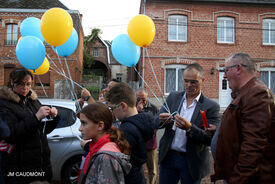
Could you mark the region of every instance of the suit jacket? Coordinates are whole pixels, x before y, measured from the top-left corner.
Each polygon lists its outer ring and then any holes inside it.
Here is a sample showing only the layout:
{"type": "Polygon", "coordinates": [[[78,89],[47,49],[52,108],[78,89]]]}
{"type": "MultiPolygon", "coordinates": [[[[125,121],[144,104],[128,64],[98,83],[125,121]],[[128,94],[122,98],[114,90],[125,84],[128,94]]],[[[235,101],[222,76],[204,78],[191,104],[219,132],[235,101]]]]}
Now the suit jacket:
{"type": "MultiPolygon", "coordinates": [[[[193,179],[196,180],[200,179],[204,177],[210,173],[209,148],[211,141],[211,136],[207,135],[204,129],[200,112],[200,110],[205,110],[206,115],[208,124],[212,124],[216,125],[220,122],[219,109],[219,105],[214,101],[207,98],[201,94],[200,98],[193,113],[191,120],[192,126],[191,130],[186,134],[187,138],[186,151],[187,149],[186,155],[188,166],[189,171],[193,179]]],[[[168,123],[165,127],[165,131],[163,136],[160,141],[159,152],[159,162],[161,163],[165,158],[171,146],[175,133],[172,129],[173,123],[168,123]]],[[[186,92],[171,92],[166,101],[171,113],[180,110],[183,102],[181,100],[186,92]]],[[[162,113],[167,112],[163,106],[160,110],[159,114],[162,113]]],[[[159,121],[159,116],[156,116],[155,121],[159,121]]]]}

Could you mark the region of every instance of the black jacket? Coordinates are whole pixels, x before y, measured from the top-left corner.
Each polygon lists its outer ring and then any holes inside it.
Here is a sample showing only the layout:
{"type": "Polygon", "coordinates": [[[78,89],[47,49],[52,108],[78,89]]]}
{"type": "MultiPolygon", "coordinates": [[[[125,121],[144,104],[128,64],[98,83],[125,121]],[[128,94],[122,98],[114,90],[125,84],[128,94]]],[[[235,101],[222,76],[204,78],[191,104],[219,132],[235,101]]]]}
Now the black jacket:
{"type": "Polygon", "coordinates": [[[139,113],[139,114],[129,117],[123,120],[119,128],[124,134],[131,147],[130,162],[132,165],[130,172],[126,177],[125,183],[127,184],[132,183],[142,184],[144,182],[142,178],[141,170],[141,166],[147,161],[147,153],[146,142],[151,139],[154,133],[154,130],[158,128],[158,124],[151,123],[153,122],[153,117],[151,113],[139,113]]]}
{"type": "MultiPolygon", "coordinates": [[[[187,132],[186,156],[188,167],[190,174],[195,181],[204,177],[210,173],[209,147],[211,143],[211,136],[207,135],[203,127],[202,117],[199,110],[205,110],[207,120],[209,124],[217,125],[220,121],[219,110],[219,105],[214,101],[209,99],[202,94],[201,95],[198,102],[195,108],[191,119],[192,127],[190,131],[191,132],[187,132]]],[[[173,123],[168,123],[165,128],[165,132],[160,141],[159,148],[159,163],[161,164],[167,155],[170,149],[176,132],[172,129],[173,123]]],[[[181,100],[185,93],[185,91],[181,92],[171,92],[168,96],[166,101],[171,112],[172,113],[176,111],[180,112],[182,106],[182,102],[181,100]]],[[[167,112],[163,106],[158,114],[167,112]]],[[[159,115],[157,115],[155,121],[159,123],[159,115]]]]}
{"type": "Polygon", "coordinates": [[[4,117],[6,112],[4,109],[0,109],[0,140],[7,138],[10,134],[10,131],[8,126],[6,122],[4,117]]]}
{"type": "Polygon", "coordinates": [[[46,134],[50,133],[56,126],[59,118],[55,118],[53,122],[48,122],[46,125],[45,132],[43,133],[44,124],[37,119],[35,115],[41,106],[40,102],[38,101],[36,93],[32,91],[25,97],[19,95],[15,93],[10,89],[6,87],[0,87],[0,109],[4,109],[6,111],[5,118],[10,130],[10,136],[5,141],[15,146],[11,154],[5,152],[2,154],[3,168],[3,175],[7,183],[24,183],[29,183],[33,181],[41,181],[46,180],[50,182],[52,177],[52,172],[50,160],[50,151],[47,140],[46,134]]]}

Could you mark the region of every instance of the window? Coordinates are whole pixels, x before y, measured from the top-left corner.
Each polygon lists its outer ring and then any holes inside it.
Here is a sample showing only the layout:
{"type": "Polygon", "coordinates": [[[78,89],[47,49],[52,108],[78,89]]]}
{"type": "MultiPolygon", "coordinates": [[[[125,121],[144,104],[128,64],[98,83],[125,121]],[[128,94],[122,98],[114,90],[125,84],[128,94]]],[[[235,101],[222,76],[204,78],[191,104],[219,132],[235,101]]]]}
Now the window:
{"type": "Polygon", "coordinates": [[[261,72],[260,70],[260,77],[263,82],[269,87],[269,90],[270,88],[272,92],[275,93],[275,68],[265,68],[264,70],[263,68],[261,72]]]}
{"type": "Polygon", "coordinates": [[[168,94],[173,91],[182,91],[184,88],[184,74],[183,76],[185,65],[168,65],[170,66],[166,66],[165,71],[165,93],[168,94]]]}
{"type": "Polygon", "coordinates": [[[7,27],[6,38],[6,45],[16,45],[18,36],[18,25],[16,24],[7,24],[6,27],[7,27]]]}
{"type": "Polygon", "coordinates": [[[121,73],[117,73],[116,75],[116,79],[120,82],[122,81],[122,74],[121,73]]]}
{"type": "Polygon", "coordinates": [[[235,39],[234,30],[234,20],[233,18],[225,17],[219,17],[217,20],[217,42],[220,43],[234,43],[235,39]]]}
{"type": "Polygon", "coordinates": [[[187,41],[187,16],[179,15],[170,15],[168,21],[168,40],[171,41],[187,41]]]}
{"type": "Polygon", "coordinates": [[[270,45],[275,45],[275,19],[264,19],[263,22],[263,44],[270,45]]]}
{"type": "Polygon", "coordinates": [[[227,90],[228,89],[227,86],[227,79],[223,79],[222,82],[222,90],[227,90]]]}
{"type": "Polygon", "coordinates": [[[92,56],[97,57],[99,56],[99,53],[98,48],[93,48],[92,52],[92,56]]]}

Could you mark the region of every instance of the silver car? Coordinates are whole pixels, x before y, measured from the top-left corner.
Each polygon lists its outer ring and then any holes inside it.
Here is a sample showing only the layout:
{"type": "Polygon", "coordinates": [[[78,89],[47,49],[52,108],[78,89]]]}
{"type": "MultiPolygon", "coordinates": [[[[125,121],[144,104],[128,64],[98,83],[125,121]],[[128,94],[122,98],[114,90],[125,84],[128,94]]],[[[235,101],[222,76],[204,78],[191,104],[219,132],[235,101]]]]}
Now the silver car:
{"type": "Polygon", "coordinates": [[[39,99],[43,105],[52,106],[57,108],[60,119],[58,123],[56,128],[51,133],[47,135],[49,146],[51,150],[51,160],[53,171],[53,180],[61,181],[64,183],[68,184],[72,183],[76,183],[77,178],[80,165],[82,157],[84,152],[80,145],[80,139],[81,134],[78,130],[80,124],[80,120],[76,117],[75,108],[75,103],[70,100],[48,99],[39,99]]]}

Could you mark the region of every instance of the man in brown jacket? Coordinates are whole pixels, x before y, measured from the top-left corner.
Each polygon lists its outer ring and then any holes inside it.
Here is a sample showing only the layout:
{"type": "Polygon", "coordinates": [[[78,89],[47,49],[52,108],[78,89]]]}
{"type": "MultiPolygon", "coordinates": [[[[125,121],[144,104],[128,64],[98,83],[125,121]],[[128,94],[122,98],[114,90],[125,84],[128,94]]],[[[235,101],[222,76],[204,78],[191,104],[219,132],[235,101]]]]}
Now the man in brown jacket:
{"type": "Polygon", "coordinates": [[[219,132],[217,145],[215,173],[212,177],[213,181],[222,179],[231,184],[241,184],[245,183],[250,184],[270,184],[275,182],[274,174],[275,168],[274,158],[275,156],[275,111],[274,98],[272,93],[263,82],[255,77],[255,68],[253,62],[248,54],[241,53],[237,53],[228,58],[225,63],[225,73],[224,78],[227,78],[229,86],[232,90],[232,101],[223,114],[222,123],[219,132]]]}

